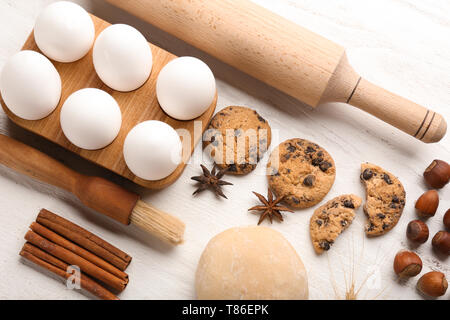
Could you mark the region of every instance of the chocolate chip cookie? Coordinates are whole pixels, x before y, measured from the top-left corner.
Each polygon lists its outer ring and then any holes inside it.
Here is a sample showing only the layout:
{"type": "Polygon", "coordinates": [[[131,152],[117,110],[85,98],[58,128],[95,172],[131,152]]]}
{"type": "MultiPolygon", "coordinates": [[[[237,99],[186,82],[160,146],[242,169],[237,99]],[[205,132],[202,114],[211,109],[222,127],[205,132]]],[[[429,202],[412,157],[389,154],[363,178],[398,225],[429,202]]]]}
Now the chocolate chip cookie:
{"type": "Polygon", "coordinates": [[[310,234],[314,250],[319,254],[329,250],[331,246],[342,232],[350,226],[355,216],[355,210],[358,209],[362,201],[357,195],[349,194],[337,197],[329,201],[315,210],[310,220],[310,234]]]}
{"type": "Polygon", "coordinates": [[[361,173],[360,178],[365,186],[366,192],[366,202],[363,207],[364,211],[368,218],[368,223],[365,231],[367,236],[377,236],[385,234],[395,226],[401,217],[405,204],[406,194],[403,186],[397,177],[385,170],[375,165],[368,163],[361,164],[361,173]]]}
{"type": "Polygon", "coordinates": [[[295,208],[305,208],[310,207],[320,202],[330,190],[334,182],[335,178],[336,170],[334,162],[329,153],[315,143],[303,139],[295,138],[283,142],[272,152],[267,166],[268,172],[267,174],[270,188],[274,191],[277,196],[284,196],[283,202],[295,208]]]}
{"type": "Polygon", "coordinates": [[[221,168],[228,168],[227,173],[240,175],[248,173],[255,169],[257,164],[267,150],[271,142],[271,129],[267,121],[255,111],[249,108],[238,106],[229,106],[218,112],[212,119],[208,128],[205,132],[203,138],[205,148],[213,158],[216,164],[221,168]]]}

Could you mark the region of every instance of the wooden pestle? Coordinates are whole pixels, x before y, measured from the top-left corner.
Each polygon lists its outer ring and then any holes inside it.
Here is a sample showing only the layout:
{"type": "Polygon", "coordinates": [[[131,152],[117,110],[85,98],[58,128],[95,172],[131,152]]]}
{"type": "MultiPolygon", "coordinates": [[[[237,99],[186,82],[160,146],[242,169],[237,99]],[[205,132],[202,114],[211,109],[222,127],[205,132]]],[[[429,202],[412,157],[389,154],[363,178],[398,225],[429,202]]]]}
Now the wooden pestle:
{"type": "Polygon", "coordinates": [[[446,134],[446,122],[441,115],[373,84],[359,76],[348,63],[344,48],[247,0],[169,0],[134,0],[130,1],[108,0],[107,1],[129,12],[242,71],[314,107],[326,102],[344,102],[365,111],[426,143],[438,142],[446,134]]]}

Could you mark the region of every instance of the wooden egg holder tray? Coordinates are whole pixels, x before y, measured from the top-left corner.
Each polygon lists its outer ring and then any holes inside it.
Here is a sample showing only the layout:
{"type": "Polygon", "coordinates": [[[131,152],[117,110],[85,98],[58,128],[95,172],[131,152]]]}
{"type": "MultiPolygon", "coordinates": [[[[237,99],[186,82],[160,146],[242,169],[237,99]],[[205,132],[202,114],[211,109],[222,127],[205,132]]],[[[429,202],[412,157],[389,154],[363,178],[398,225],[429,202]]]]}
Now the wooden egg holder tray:
{"type": "MultiPolygon", "coordinates": [[[[156,80],[161,69],[176,56],[150,43],[153,57],[153,65],[151,74],[147,82],[137,90],[130,92],[118,92],[106,86],[97,75],[93,65],[92,50],[80,60],[72,63],[61,63],[52,61],[61,76],[62,84],[62,90],[61,99],[57,107],[50,115],[43,119],[35,121],[25,120],[18,117],[9,110],[0,96],[0,102],[8,117],[18,125],[47,139],[54,142],[67,149],[142,186],[153,189],[163,188],[171,184],[180,176],[196,145],[201,138],[201,134],[194,135],[194,121],[201,121],[201,131],[203,132],[208,124],[215,110],[217,99],[217,93],[213,102],[206,112],[196,119],[189,121],[179,121],[168,116],[160,107],[156,97],[156,80]],[[104,90],[113,96],[119,104],[122,114],[122,127],[116,139],[109,145],[102,149],[93,151],[81,149],[72,144],[63,134],[59,120],[61,107],[69,95],[82,88],[96,88],[104,90]],[[175,129],[185,129],[190,133],[191,141],[183,141],[183,162],[179,165],[173,173],[164,179],[153,181],[144,180],[137,177],[126,166],[122,151],[124,141],[128,132],[137,124],[147,120],[160,120],[170,125],[175,129]]],[[[109,23],[91,14],[95,27],[97,37],[101,31],[108,27],[109,23]]],[[[36,45],[33,32],[32,31],[22,49],[41,52],[36,45]]],[[[152,153],[158,150],[147,150],[152,153]]],[[[179,136],[183,140],[183,135],[179,136]]]]}

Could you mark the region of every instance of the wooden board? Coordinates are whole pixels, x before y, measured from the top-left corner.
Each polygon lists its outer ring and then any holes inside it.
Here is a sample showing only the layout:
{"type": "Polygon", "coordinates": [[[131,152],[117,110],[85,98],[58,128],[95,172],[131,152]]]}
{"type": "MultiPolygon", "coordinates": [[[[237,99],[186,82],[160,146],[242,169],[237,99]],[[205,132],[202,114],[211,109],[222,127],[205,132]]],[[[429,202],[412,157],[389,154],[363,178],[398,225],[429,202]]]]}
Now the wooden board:
{"type": "MultiPolygon", "coordinates": [[[[0,96],[0,101],[3,108],[10,119],[20,126],[28,130],[46,138],[78,154],[82,157],[110,170],[142,186],[153,189],[163,188],[174,182],[181,174],[196,145],[202,137],[197,131],[194,135],[194,125],[197,120],[197,126],[203,132],[214,112],[217,100],[217,94],[212,104],[204,114],[192,121],[178,121],[166,115],[159,105],[156,96],[156,80],[161,69],[176,56],[150,43],[153,56],[153,67],[149,80],[140,88],[131,92],[120,92],[113,90],[105,85],[96,74],[92,60],[92,50],[82,59],[73,63],[61,63],[52,61],[61,76],[62,84],[62,94],[59,104],[53,113],[43,119],[35,121],[24,120],[14,115],[7,107],[0,96]],[[70,94],[82,88],[99,88],[111,94],[117,100],[122,112],[122,127],[116,139],[108,146],[102,149],[93,151],[81,149],[70,143],[63,133],[59,121],[61,106],[70,94]],[[183,144],[183,161],[172,174],[162,180],[154,181],[143,180],[137,177],[127,168],[122,151],[124,141],[128,132],[137,124],[146,120],[159,120],[167,123],[176,129],[185,129],[190,135],[190,140],[180,133],[183,144]]],[[[111,24],[95,16],[91,15],[96,29],[96,37],[103,30],[111,24]]],[[[22,48],[24,50],[32,50],[40,52],[35,42],[33,32],[32,32],[22,48]]],[[[148,150],[152,153],[157,150],[148,150]]]]}

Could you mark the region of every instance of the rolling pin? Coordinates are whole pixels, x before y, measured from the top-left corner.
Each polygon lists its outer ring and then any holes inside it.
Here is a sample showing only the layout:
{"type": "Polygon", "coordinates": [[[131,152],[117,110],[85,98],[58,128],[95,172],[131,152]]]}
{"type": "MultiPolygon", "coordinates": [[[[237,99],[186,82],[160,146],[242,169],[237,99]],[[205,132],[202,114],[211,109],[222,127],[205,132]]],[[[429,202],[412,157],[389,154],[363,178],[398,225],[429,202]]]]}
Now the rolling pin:
{"type": "Polygon", "coordinates": [[[446,122],[441,115],[384,89],[366,80],[356,73],[348,62],[344,48],[247,0],[132,0],[128,1],[116,0],[105,0],[125,10],[178,38],[204,51],[220,60],[313,107],[328,102],[344,102],[363,110],[420,140],[427,143],[438,142],[446,133],[446,122]]]}

